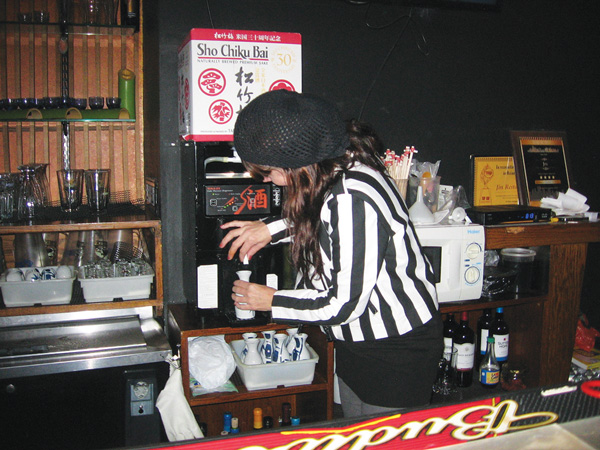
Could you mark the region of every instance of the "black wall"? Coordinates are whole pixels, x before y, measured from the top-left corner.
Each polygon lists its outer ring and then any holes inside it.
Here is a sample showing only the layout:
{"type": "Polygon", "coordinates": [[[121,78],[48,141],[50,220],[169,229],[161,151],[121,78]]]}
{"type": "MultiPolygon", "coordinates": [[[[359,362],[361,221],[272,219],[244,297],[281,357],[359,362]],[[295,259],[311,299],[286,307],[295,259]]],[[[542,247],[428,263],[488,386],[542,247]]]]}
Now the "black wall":
{"type": "MultiPolygon", "coordinates": [[[[587,196],[593,211],[600,208],[597,186],[600,137],[600,63],[599,3],[592,0],[555,1],[537,0],[503,0],[500,12],[405,7],[397,0],[368,5],[340,0],[244,0],[168,1],[146,0],[144,6],[151,28],[144,31],[155,36],[158,65],[158,69],[160,125],[160,171],[164,226],[165,294],[168,302],[184,302],[186,273],[194,268],[191,251],[192,227],[191,157],[172,144],[177,142],[177,48],[192,28],[215,28],[299,32],[303,40],[303,91],[318,94],[336,103],[345,117],[361,118],[375,127],[389,148],[399,149],[412,144],[419,150],[418,160],[441,161],[439,173],[444,184],[470,186],[469,155],[512,155],[509,130],[566,130],[572,166],[572,187],[587,196]]],[[[583,304],[592,316],[596,314],[589,306],[597,299],[597,290],[592,282],[599,272],[593,263],[599,251],[591,245],[583,304]]]]}

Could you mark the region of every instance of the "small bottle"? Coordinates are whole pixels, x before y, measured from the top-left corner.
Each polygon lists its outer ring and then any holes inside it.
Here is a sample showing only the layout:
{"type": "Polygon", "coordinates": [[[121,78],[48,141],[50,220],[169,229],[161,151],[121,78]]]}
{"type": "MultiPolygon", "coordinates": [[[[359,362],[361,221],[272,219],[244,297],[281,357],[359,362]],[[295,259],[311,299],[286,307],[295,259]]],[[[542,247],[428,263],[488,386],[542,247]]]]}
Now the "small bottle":
{"type": "Polygon", "coordinates": [[[508,360],[509,352],[509,328],[504,319],[503,308],[500,307],[496,309],[494,320],[491,325],[490,332],[493,336],[495,340],[495,355],[500,367],[508,360]]]}
{"type": "Polygon", "coordinates": [[[239,433],[239,419],[236,417],[232,417],[231,422],[231,434],[234,434],[239,433]]]}
{"type": "Polygon", "coordinates": [[[477,360],[478,365],[482,360],[485,355],[487,346],[487,340],[493,319],[492,311],[489,307],[483,310],[483,314],[479,318],[477,324],[477,339],[478,343],[477,360]]]}
{"type": "Polygon", "coordinates": [[[281,424],[279,424],[283,427],[287,426],[291,426],[291,404],[288,402],[284,402],[282,405],[282,409],[281,424]]]}
{"type": "Polygon", "coordinates": [[[274,422],[272,416],[264,416],[263,419],[263,428],[268,429],[274,428],[273,427],[274,422]]]}
{"type": "Polygon", "coordinates": [[[469,327],[468,320],[468,313],[465,311],[461,313],[461,319],[460,324],[454,334],[454,347],[457,351],[455,366],[456,379],[458,387],[468,387],[472,384],[474,364],[475,342],[475,332],[469,327]]]}
{"type": "Polygon", "coordinates": [[[457,322],[455,321],[453,313],[448,313],[445,320],[443,324],[444,353],[444,357],[447,361],[451,361],[454,340],[454,334],[458,326],[457,322]]]}
{"type": "Polygon", "coordinates": [[[261,430],[263,427],[263,415],[262,408],[256,407],[258,408],[254,408],[253,413],[253,426],[254,430],[261,430]]]}
{"type": "Polygon", "coordinates": [[[232,413],[230,412],[225,412],[223,418],[223,431],[230,434],[231,430],[232,418],[232,413]]]}
{"type": "Polygon", "coordinates": [[[500,380],[500,367],[496,359],[494,347],[495,347],[495,338],[491,336],[487,338],[487,345],[486,354],[479,367],[479,378],[481,385],[487,388],[495,388],[498,384],[500,380]]]}
{"type": "Polygon", "coordinates": [[[134,26],[137,32],[139,25],[139,0],[121,0],[121,26],[134,26]]]}

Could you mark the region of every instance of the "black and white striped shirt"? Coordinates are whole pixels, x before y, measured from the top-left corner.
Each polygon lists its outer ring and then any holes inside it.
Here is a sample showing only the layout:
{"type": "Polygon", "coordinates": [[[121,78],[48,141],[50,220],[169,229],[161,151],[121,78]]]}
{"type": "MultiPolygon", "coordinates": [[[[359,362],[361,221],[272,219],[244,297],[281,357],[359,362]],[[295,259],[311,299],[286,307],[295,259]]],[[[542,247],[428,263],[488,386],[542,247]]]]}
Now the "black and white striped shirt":
{"type": "MultiPolygon", "coordinates": [[[[402,335],[429,321],[438,306],[432,269],[423,255],[405,205],[393,182],[377,171],[357,163],[332,189],[321,210],[320,243],[325,275],[323,279],[312,279],[308,285],[300,283],[295,290],[280,290],[275,293],[272,305],[272,320],[308,323],[329,328],[336,339],[354,342],[379,339],[402,335]]],[[[285,221],[281,220],[268,224],[274,243],[285,235],[285,221]]]]}

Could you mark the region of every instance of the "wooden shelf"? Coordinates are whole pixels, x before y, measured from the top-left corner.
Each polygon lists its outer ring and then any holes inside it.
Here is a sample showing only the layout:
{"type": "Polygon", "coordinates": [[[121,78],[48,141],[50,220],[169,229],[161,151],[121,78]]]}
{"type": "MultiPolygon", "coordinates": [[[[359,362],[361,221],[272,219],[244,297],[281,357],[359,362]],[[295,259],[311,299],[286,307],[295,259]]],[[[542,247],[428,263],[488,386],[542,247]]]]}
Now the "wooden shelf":
{"type": "Polygon", "coordinates": [[[241,419],[243,429],[251,429],[250,419],[253,407],[262,407],[265,415],[272,415],[277,418],[283,401],[292,404],[292,414],[302,416],[302,423],[333,419],[333,343],[326,340],[325,336],[317,327],[307,326],[302,329],[309,335],[308,341],[320,357],[315,369],[315,375],[312,383],[306,385],[249,391],[235,374],[232,381],[236,384],[238,392],[213,393],[199,396],[192,396],[190,385],[188,355],[188,339],[200,336],[224,335],[227,342],[242,338],[242,333],[269,330],[285,330],[289,325],[268,324],[259,326],[239,327],[231,327],[225,318],[218,316],[208,317],[203,320],[197,320],[194,311],[186,304],[173,304],[167,306],[167,315],[168,335],[174,349],[179,345],[181,361],[184,393],[199,421],[208,423],[209,435],[216,436],[221,431],[223,412],[231,411],[241,419]]]}
{"type": "MultiPolygon", "coordinates": [[[[585,269],[588,243],[600,242],[600,222],[583,222],[571,224],[553,223],[495,226],[485,227],[485,246],[487,250],[514,247],[549,247],[549,267],[547,292],[534,295],[490,300],[484,299],[460,302],[442,303],[439,310],[443,313],[480,312],[484,309],[503,307],[506,320],[510,328],[510,344],[509,363],[527,366],[526,384],[530,387],[567,382],[570,368],[577,321],[579,314],[581,288],[585,269]]],[[[469,314],[470,327],[476,329],[478,316],[469,314]]]]}
{"type": "Polygon", "coordinates": [[[0,224],[0,236],[7,236],[24,233],[41,233],[79,231],[126,229],[140,229],[144,237],[144,241],[153,260],[153,267],[155,274],[152,291],[150,299],[130,300],[115,302],[81,303],[73,303],[62,305],[19,307],[8,307],[0,308],[0,317],[70,312],[96,310],[134,308],[132,307],[153,306],[157,315],[163,315],[162,245],[162,228],[161,221],[149,212],[139,212],[135,214],[125,214],[122,207],[113,207],[118,214],[107,214],[99,216],[78,216],[77,220],[38,220],[28,224],[0,224]]]}

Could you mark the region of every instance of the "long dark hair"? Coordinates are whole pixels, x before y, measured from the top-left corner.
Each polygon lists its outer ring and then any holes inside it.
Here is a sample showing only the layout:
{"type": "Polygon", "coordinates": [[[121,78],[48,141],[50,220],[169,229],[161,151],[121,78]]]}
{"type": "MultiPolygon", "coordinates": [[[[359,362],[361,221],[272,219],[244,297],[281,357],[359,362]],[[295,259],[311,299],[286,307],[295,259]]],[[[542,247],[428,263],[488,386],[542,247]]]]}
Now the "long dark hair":
{"type": "MultiPolygon", "coordinates": [[[[338,158],[326,160],[304,167],[293,169],[282,169],[287,181],[282,215],[288,222],[294,237],[291,247],[291,259],[296,269],[306,276],[312,267],[317,275],[322,276],[324,271],[319,242],[320,214],[325,198],[337,180],[342,177],[343,173],[359,162],[383,173],[388,174],[381,159],[385,149],[383,144],[370,125],[350,119],[347,123],[347,130],[350,140],[350,144],[345,154],[338,158]]],[[[249,163],[244,163],[252,176],[259,179],[269,176],[272,168],[249,163]]]]}

